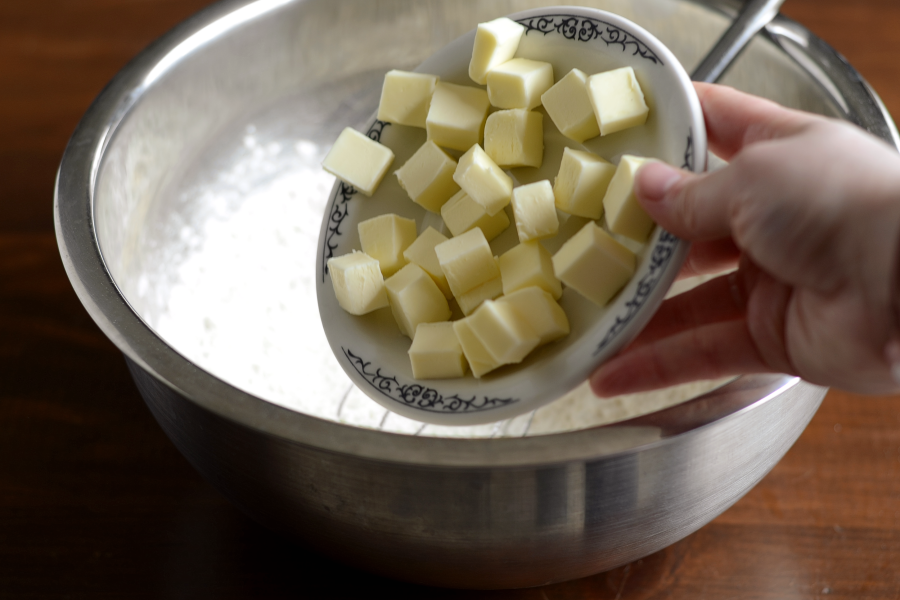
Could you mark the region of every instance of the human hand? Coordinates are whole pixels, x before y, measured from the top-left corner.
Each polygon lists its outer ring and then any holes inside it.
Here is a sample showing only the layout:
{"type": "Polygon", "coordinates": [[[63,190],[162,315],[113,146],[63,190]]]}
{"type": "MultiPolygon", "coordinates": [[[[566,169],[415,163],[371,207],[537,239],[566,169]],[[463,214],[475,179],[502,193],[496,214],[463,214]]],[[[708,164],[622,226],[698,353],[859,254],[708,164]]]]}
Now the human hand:
{"type": "Polygon", "coordinates": [[[638,171],[635,190],[639,202],[660,226],[694,243],[682,274],[715,273],[736,265],[738,270],[665,301],[646,329],[627,349],[600,367],[591,377],[591,387],[598,395],[607,396],[658,388],[688,381],[748,373],[777,372],[798,375],[811,382],[863,393],[895,393],[900,391],[900,379],[891,372],[900,371],[900,336],[896,306],[900,237],[900,153],[850,124],[791,110],[726,87],[696,83],[706,121],[711,151],[730,163],[722,170],[696,175],[658,163],[647,164],[638,171]]]}

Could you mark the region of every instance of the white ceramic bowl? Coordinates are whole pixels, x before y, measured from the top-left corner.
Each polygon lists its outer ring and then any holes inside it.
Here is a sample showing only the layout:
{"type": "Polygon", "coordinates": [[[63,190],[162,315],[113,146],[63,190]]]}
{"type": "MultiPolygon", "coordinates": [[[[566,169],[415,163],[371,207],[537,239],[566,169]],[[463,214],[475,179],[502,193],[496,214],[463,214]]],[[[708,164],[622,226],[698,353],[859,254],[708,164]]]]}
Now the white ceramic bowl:
{"type": "MultiPolygon", "coordinates": [[[[408,356],[410,340],[399,332],[388,307],[363,316],[350,315],[338,306],[326,265],[328,258],[360,249],[357,223],[381,214],[394,213],[416,220],[419,232],[430,226],[442,231],[441,219],[412,202],[390,172],[370,199],[339,181],[335,184],[322,224],[317,261],[318,306],[329,344],[348,375],[365,393],[385,407],[408,418],[444,425],[469,425],[500,420],[530,411],[555,399],[582,383],[599,364],[613,355],[637,335],[657,309],[686,256],[689,245],[656,226],[647,243],[637,248],[639,263],[635,276],[606,307],[600,308],[571,289],[565,289],[560,302],[568,317],[572,332],[565,338],[537,349],[520,364],[502,367],[478,380],[470,375],[460,379],[414,380],[408,356]]],[[[707,143],[702,111],[688,75],[673,54],[647,31],[624,18],[601,10],[578,7],[548,7],[509,15],[527,28],[515,56],[551,62],[557,80],[576,67],[589,74],[631,65],[646,95],[650,115],[645,125],[578,144],[562,136],[545,113],[544,126],[545,155],[542,167],[509,170],[516,185],[555,178],[564,146],[585,149],[616,163],[623,154],[651,156],[696,172],[706,168],[707,143]]],[[[475,86],[467,74],[475,31],[462,36],[421,64],[416,71],[439,75],[442,81],[475,86]]],[[[392,149],[396,156],[390,170],[398,169],[426,139],[424,129],[388,124],[373,118],[366,134],[392,149]]],[[[571,216],[561,224],[558,236],[542,242],[552,254],[588,220],[571,216]]],[[[496,256],[517,244],[514,218],[510,227],[490,243],[496,256]]]]}

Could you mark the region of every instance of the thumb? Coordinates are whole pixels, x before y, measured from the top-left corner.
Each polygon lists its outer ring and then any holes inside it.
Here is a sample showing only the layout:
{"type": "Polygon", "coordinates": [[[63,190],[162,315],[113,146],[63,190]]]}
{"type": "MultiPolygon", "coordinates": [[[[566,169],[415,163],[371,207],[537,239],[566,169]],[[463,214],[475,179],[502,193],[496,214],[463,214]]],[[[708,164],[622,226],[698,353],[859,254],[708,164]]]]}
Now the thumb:
{"type": "Polygon", "coordinates": [[[638,170],[635,182],[635,197],[652,219],[665,229],[682,238],[693,241],[720,239],[731,235],[730,212],[727,200],[729,190],[733,190],[734,183],[728,169],[698,175],[672,167],[662,162],[648,162],[638,170]]]}

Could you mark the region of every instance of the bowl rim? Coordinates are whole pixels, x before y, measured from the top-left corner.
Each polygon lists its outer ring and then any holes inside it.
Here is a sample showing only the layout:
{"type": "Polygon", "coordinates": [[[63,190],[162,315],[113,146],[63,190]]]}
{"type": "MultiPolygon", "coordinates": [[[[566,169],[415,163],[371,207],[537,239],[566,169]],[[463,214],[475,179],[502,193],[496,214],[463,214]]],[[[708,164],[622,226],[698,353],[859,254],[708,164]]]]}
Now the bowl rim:
{"type": "MultiPolygon", "coordinates": [[[[73,288],[93,320],[125,356],[182,397],[222,418],[289,442],[359,458],[406,464],[454,467],[511,467],[595,459],[645,447],[648,442],[615,435],[630,428],[652,426],[661,428],[660,444],[726,419],[732,419],[806,383],[792,376],[773,374],[743,376],[714,391],[664,411],[607,426],[523,438],[465,439],[414,436],[367,429],[327,420],[284,408],[238,389],[194,365],[157,335],[141,318],[124,297],[107,268],[99,246],[93,221],[94,186],[104,150],[119,124],[153,83],[147,77],[164,75],[159,66],[175,67],[186,50],[204,45],[213,31],[220,35],[258,17],[292,4],[302,4],[304,0],[221,0],[184,21],[151,44],[124,67],[98,95],[76,127],[63,154],[54,188],[54,224],[61,258],[73,288]]],[[[838,53],[798,24],[780,15],[769,29],[770,38],[782,27],[793,37],[803,36],[824,65],[831,61],[853,101],[870,109],[861,113],[862,125],[896,146],[896,128],[874,91],[838,53]]],[[[728,15],[729,0],[707,0],[706,4],[728,15]]]]}
{"type": "MultiPolygon", "coordinates": [[[[368,397],[384,407],[407,418],[438,425],[476,425],[519,416],[541,408],[576,388],[603,362],[613,356],[643,329],[663,300],[665,294],[687,256],[690,244],[655,225],[639,254],[635,273],[599,316],[566,338],[562,346],[547,347],[542,357],[528,363],[528,368],[504,368],[483,378],[415,379],[408,370],[407,352],[396,343],[381,353],[383,339],[337,305],[326,261],[358,245],[347,246],[346,234],[354,229],[371,202],[389,203],[382,213],[408,201],[392,195],[360,199],[357,190],[336,179],[321,221],[316,266],[316,294],[319,311],[331,351],[344,372],[368,397]]],[[[523,40],[531,33],[538,44],[564,44],[591,56],[633,65],[644,85],[654,89],[655,112],[669,116],[666,120],[659,118],[657,139],[670,141],[666,159],[696,173],[706,171],[707,139],[701,104],[687,72],[672,51],[652,33],[625,17],[598,8],[566,5],[534,8],[505,15],[524,27],[523,40]]],[[[468,61],[475,33],[474,27],[436,52],[414,70],[442,75],[468,61]]],[[[373,114],[362,133],[399,151],[402,147],[383,140],[393,131],[373,114]]],[[[416,207],[418,214],[426,215],[426,210],[416,207]]],[[[467,76],[465,85],[473,85],[467,76]]]]}

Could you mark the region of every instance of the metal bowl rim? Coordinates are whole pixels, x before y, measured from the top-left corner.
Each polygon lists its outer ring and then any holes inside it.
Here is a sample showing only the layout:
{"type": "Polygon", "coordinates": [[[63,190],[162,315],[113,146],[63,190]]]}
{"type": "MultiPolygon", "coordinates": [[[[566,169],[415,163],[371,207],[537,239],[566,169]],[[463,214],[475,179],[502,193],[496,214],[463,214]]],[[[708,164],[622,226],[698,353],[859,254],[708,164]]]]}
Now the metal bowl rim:
{"type": "MultiPolygon", "coordinates": [[[[61,256],[72,286],[95,322],[130,360],[176,392],[210,412],[273,437],[342,454],[405,464],[456,466],[506,467],[591,459],[645,447],[645,443],[608,453],[598,449],[610,428],[628,426],[630,422],[566,432],[520,438],[484,439],[462,439],[412,436],[367,429],[322,419],[284,408],[240,390],[194,365],[155,333],[129,304],[106,267],[93,224],[94,184],[103,153],[119,125],[147,89],[146,80],[155,67],[178,46],[212,24],[229,16],[236,26],[247,22],[232,18],[244,11],[250,19],[290,4],[300,4],[306,0],[224,0],[205,9],[170,30],[128,63],[96,98],[79,123],[66,148],[57,175],[54,191],[54,223],[61,256]]],[[[670,443],[676,438],[731,415],[741,414],[775,397],[807,384],[787,375],[753,375],[752,383],[764,392],[748,400],[727,414],[716,414],[708,420],[694,418],[694,427],[650,444],[670,443]]],[[[714,392],[720,397],[748,387],[747,375],[714,392]]],[[[704,400],[705,395],[665,411],[676,413],[704,400]]],[[[806,30],[782,16],[777,21],[806,30]]],[[[879,100],[876,107],[890,121],[879,100]]]]}

